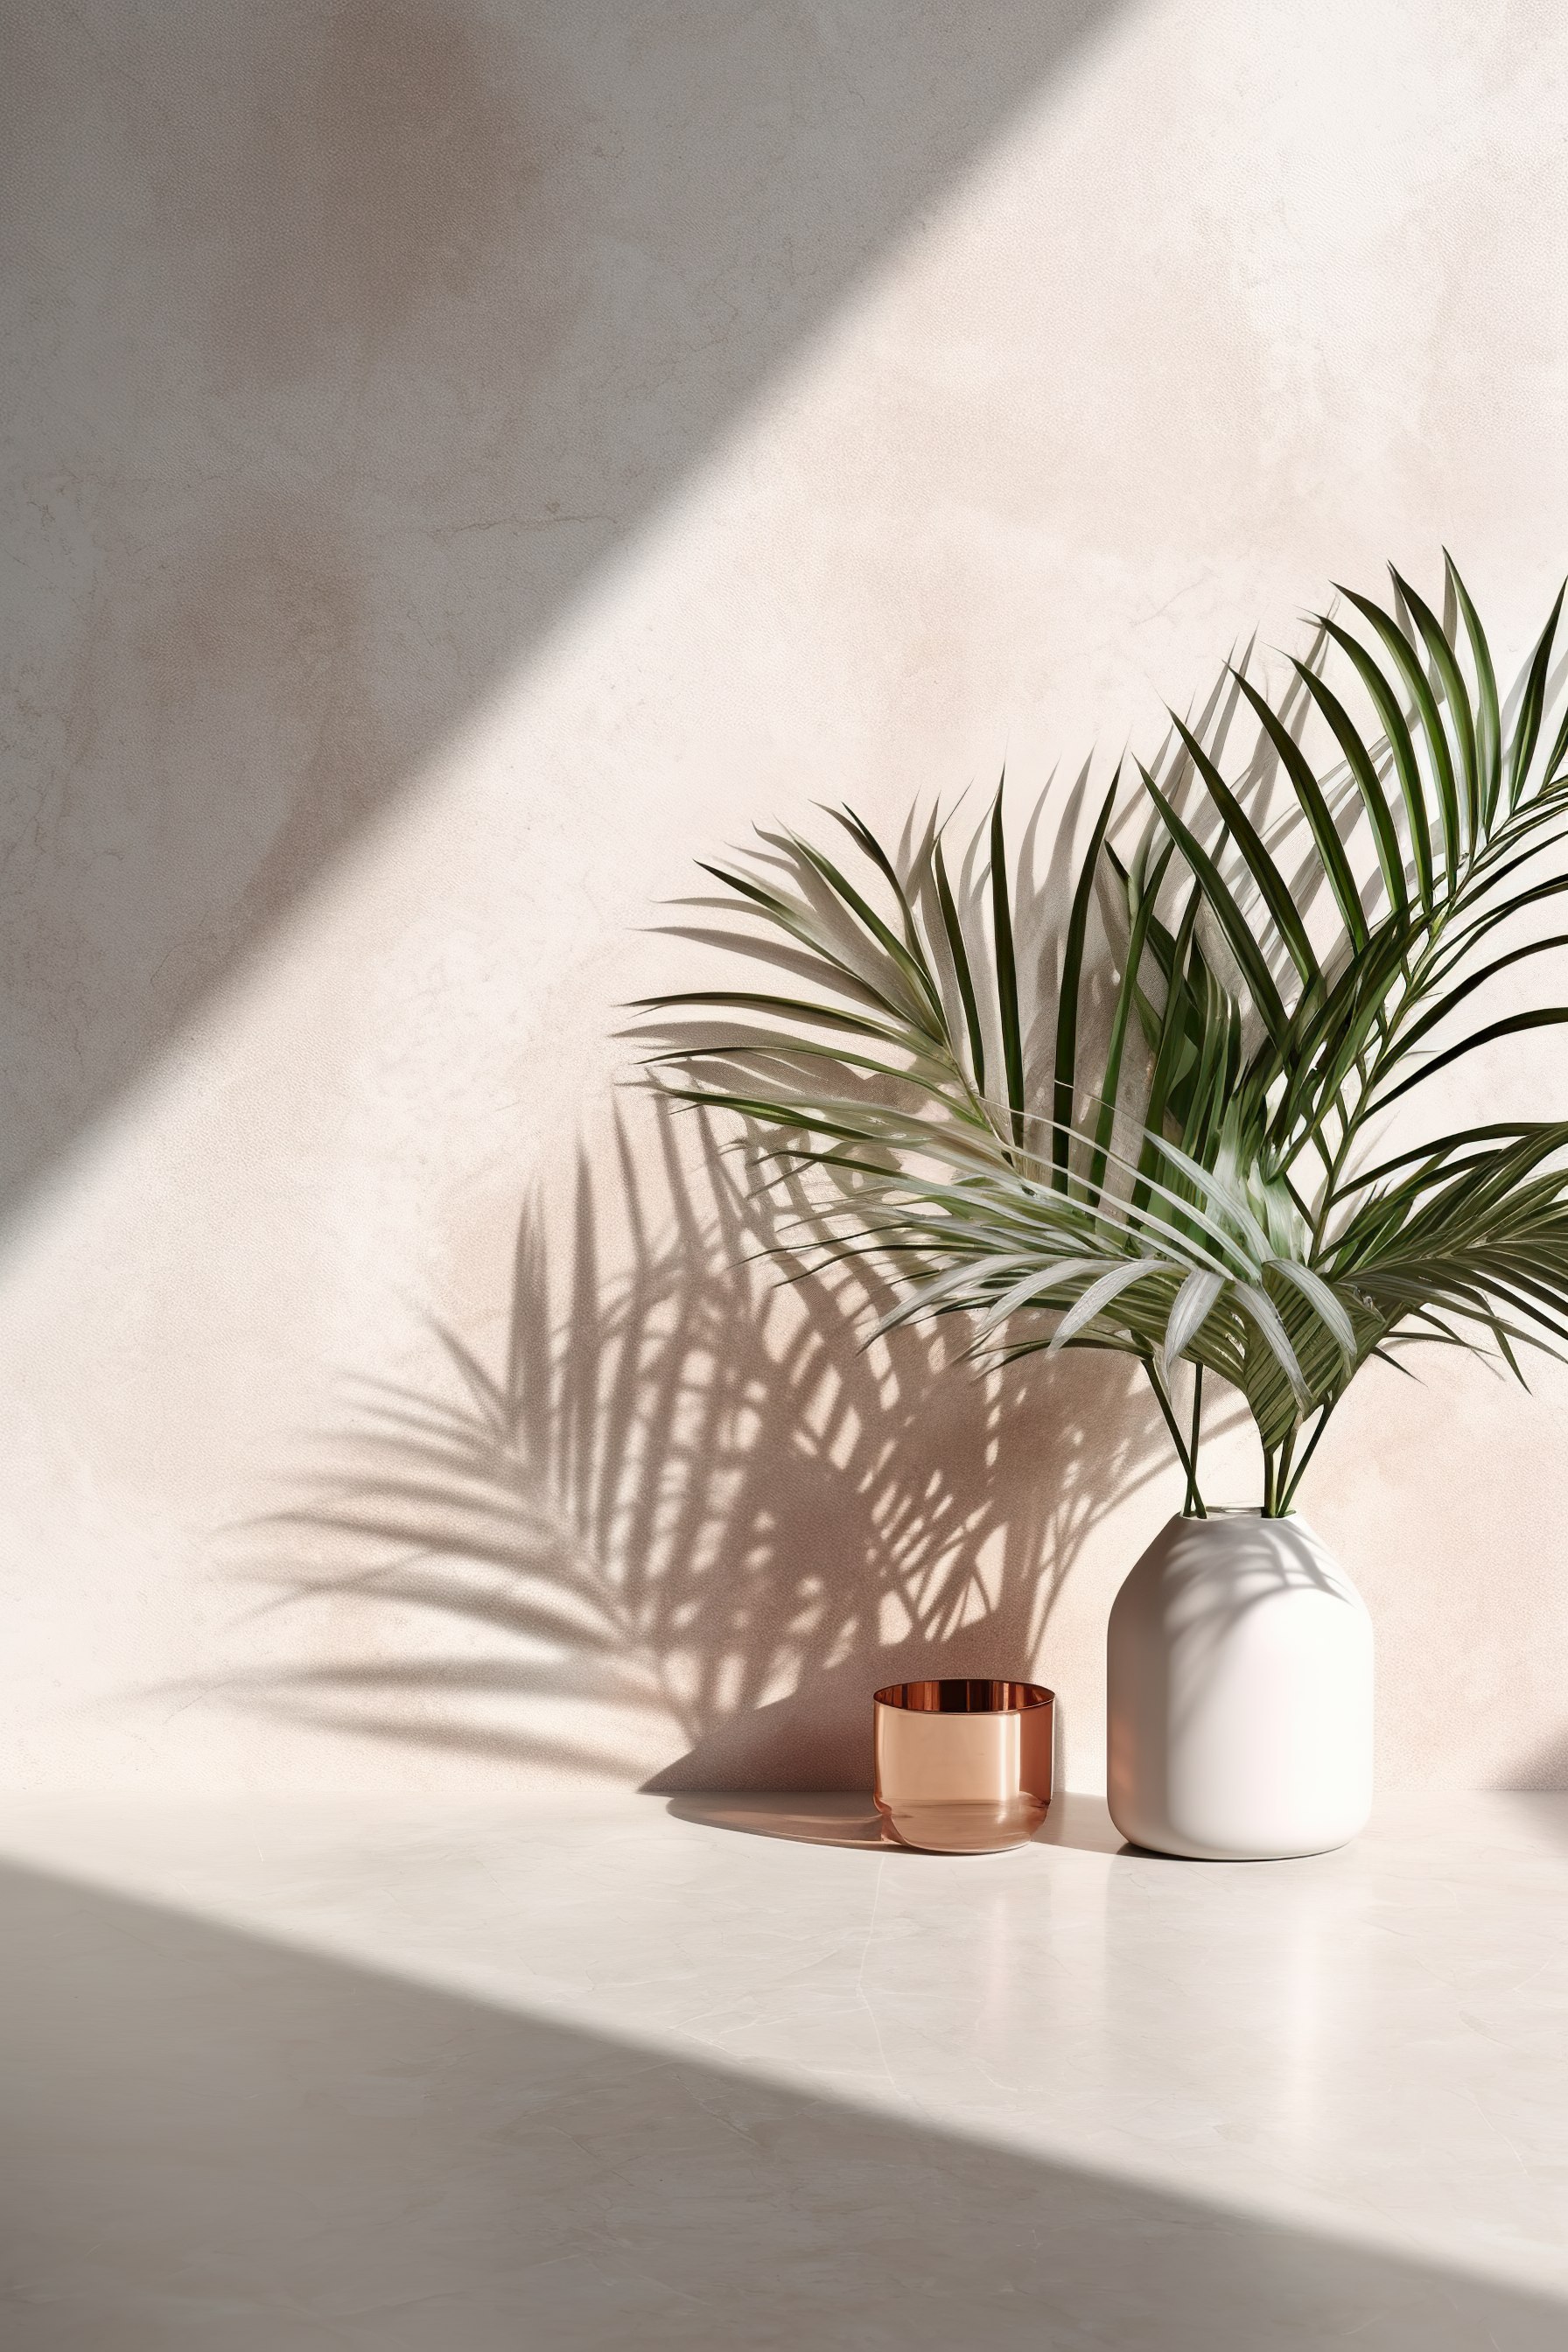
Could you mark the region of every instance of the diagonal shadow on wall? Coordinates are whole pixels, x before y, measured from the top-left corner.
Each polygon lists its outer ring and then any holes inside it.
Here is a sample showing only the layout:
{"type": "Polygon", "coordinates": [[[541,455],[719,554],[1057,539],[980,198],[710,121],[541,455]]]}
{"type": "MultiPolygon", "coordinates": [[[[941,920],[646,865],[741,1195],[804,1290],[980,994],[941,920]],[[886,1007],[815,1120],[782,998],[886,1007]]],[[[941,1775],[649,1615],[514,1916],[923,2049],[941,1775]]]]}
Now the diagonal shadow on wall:
{"type": "Polygon", "coordinates": [[[597,1181],[581,1165],[569,1244],[555,1262],[536,1208],[521,1222],[503,1364],[493,1373],[456,1337],[443,1334],[446,1378],[428,1388],[373,1389],[353,1423],[324,1440],[324,1464],[296,1503],[245,1536],[244,1570],[311,1612],[308,1664],[276,1665],[226,1687],[230,1700],[367,1736],[639,1777],[662,1754],[649,1786],[661,1790],[869,1787],[868,1692],[896,1678],[1026,1672],[1085,1539],[1131,1494],[1170,1469],[1168,1438],[1122,1358],[1095,1356],[978,1376],[947,1330],[900,1330],[865,1349],[881,1298],[868,1273],[808,1271],[712,1139],[682,1157],[672,1120],[618,1129],[618,1173],[597,1181]],[[786,1254],[765,1267],[742,1262],[769,1245],[786,1254]]]}
{"type": "Polygon", "coordinates": [[[1512,2285],[876,2114],[303,1952],[163,1909],[10,1866],[0,1872],[0,2067],[5,2083],[4,2336],[16,2352],[507,2352],[628,2344],[731,2352],[736,2347],[1055,2347],[1114,2344],[1125,2352],[1268,2352],[1350,2339],[1372,2352],[1553,2352],[1563,2340],[1563,2305],[1512,2285]]]}
{"type": "Polygon", "coordinates": [[[70,9],[11,12],[0,83],[5,412],[20,499],[0,580],[0,639],[17,689],[6,701],[0,944],[0,1203],[17,1195],[139,1069],[679,481],[796,344],[1121,8],[1092,0],[997,0],[983,7],[910,8],[891,0],[666,6],[595,0],[289,0],[259,9],[88,1],[70,9]]]}

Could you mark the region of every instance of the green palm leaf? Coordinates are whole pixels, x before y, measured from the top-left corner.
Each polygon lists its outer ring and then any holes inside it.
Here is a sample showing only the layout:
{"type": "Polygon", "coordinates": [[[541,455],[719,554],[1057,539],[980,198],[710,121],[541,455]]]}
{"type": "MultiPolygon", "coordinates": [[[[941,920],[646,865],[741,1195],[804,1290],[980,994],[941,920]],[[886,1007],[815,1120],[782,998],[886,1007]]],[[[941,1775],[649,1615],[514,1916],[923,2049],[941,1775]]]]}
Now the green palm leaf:
{"type": "Polygon", "coordinates": [[[1279,704],[1238,669],[1152,765],[1138,764],[1149,821],[1130,859],[1116,852],[1117,779],[1100,799],[1070,896],[1054,1006],[1026,1005],[1020,974],[1048,968],[1032,881],[1008,859],[1002,786],[955,867],[937,817],[895,855],[852,808],[830,812],[853,851],[847,865],[795,833],[766,834],[750,860],[710,864],[760,984],[687,989],[639,1005],[657,1083],[676,1099],[732,1114],[763,1187],[787,1186],[801,1223],[791,1263],[878,1259],[891,1290],[878,1332],[932,1316],[970,1318],[972,1351],[994,1363],[1084,1347],[1118,1349],[1142,1361],[1200,1512],[1197,1409],[1184,1438],[1171,1402],[1180,1364],[1240,1391],[1263,1445],[1265,1508],[1287,1510],[1347,1384],[1370,1361],[1396,1365],[1409,1345],[1466,1346],[1520,1373],[1522,1349],[1568,1348],[1568,1119],[1486,1123],[1373,1150],[1374,1128],[1431,1077],[1503,1040],[1568,1021],[1568,1006],[1510,1007],[1464,1036],[1448,1024],[1476,992],[1568,942],[1528,929],[1533,912],[1568,889],[1568,873],[1541,865],[1568,841],[1568,715],[1551,707],[1562,590],[1505,705],[1484,626],[1451,562],[1445,589],[1457,635],[1397,573],[1394,610],[1343,591],[1365,636],[1330,614],[1279,704]],[[1245,781],[1227,774],[1226,729],[1238,709],[1258,727],[1245,781]]]}

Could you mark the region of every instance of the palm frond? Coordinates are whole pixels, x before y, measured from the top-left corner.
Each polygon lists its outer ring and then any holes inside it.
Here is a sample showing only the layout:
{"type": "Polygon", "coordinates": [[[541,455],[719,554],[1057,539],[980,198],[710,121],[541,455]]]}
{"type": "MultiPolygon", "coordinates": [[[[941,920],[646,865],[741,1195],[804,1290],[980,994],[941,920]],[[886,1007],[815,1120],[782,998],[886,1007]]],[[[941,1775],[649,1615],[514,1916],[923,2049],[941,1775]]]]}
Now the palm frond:
{"type": "Polygon", "coordinates": [[[1552,708],[1561,591],[1506,702],[1479,612],[1451,561],[1443,600],[1455,633],[1398,572],[1390,607],[1348,590],[1275,702],[1237,665],[1152,763],[1136,762],[1147,822],[1130,856],[1117,851],[1120,770],[1097,803],[1068,898],[1052,1002],[1038,887],[1004,827],[1004,785],[955,863],[935,813],[893,852],[850,807],[829,812],[852,846],[849,866],[795,832],[765,833],[750,856],[705,866],[743,928],[732,937],[764,984],[689,989],[640,1004],[658,1083],[678,1100],[734,1114],[759,1186],[793,1188],[818,1264],[873,1255],[892,1286],[878,1331],[930,1315],[972,1318],[972,1351],[994,1361],[1080,1347],[1121,1349],[1142,1361],[1200,1510],[1195,1456],[1170,1407],[1175,1366],[1185,1361],[1241,1391],[1260,1434],[1266,1508],[1285,1510],[1349,1381],[1412,1343],[1467,1347],[1520,1373],[1520,1349],[1568,1345],[1568,1120],[1459,1128],[1377,1156],[1376,1135],[1427,1080],[1504,1040],[1568,1021],[1568,1005],[1510,1005],[1460,1036],[1449,1025],[1463,1006],[1568,940],[1529,925],[1568,885],[1568,873],[1541,866],[1568,840],[1568,715],[1552,708]],[[1237,713],[1257,721],[1257,745],[1227,779],[1228,731],[1237,713]]]}

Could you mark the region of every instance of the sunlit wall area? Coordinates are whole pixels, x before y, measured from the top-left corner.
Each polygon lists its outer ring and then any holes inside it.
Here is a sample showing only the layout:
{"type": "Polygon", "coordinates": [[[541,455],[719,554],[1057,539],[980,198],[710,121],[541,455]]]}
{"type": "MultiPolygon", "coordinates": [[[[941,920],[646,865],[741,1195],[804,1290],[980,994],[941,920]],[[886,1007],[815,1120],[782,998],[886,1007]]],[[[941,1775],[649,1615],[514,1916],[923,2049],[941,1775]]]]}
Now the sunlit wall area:
{"type": "MultiPolygon", "coordinates": [[[[18,490],[7,525],[0,1277],[0,1775],[13,1787],[498,1789],[579,1777],[664,1788],[863,1785],[869,1690],[916,1670],[1038,1672],[1060,1692],[1068,1783],[1100,1786],[1105,1611],[1124,1570],[1181,1496],[1154,1419],[1118,1365],[1087,1359],[989,1386],[912,1334],[865,1352],[865,1299],[821,1282],[773,1288],[737,1165],[628,1092],[627,1002],[694,975],[706,951],[654,928],[706,856],[754,824],[844,798],[893,836],[916,799],[990,790],[1005,760],[1018,818],[1047,790],[1046,864],[1085,761],[1145,749],[1256,629],[1267,662],[1339,580],[1375,588],[1385,558],[1430,581],[1451,547],[1516,667],[1568,565],[1568,381],[1553,257],[1568,236],[1568,27],[1553,6],[1177,5],[626,6],[560,0],[133,9],[98,0],[17,19],[5,83],[5,404],[18,490]]],[[[1558,1786],[1568,1765],[1563,1377],[1544,1367],[1531,1393],[1439,1360],[1422,1385],[1368,1371],[1302,1497],[1377,1619],[1384,1786],[1558,1786]]],[[[1568,1052],[1546,1036],[1495,1057],[1481,1117],[1568,1098],[1568,1052]]]]}

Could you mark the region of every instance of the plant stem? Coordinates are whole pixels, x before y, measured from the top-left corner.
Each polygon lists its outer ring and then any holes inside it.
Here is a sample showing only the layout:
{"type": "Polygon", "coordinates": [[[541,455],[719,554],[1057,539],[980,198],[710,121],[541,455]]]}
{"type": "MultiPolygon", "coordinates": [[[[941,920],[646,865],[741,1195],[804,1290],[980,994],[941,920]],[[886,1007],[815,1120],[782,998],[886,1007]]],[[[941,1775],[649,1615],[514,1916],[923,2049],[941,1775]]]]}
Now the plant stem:
{"type": "Polygon", "coordinates": [[[1298,1432],[1293,1428],[1287,1435],[1279,1453],[1275,1486],[1275,1501],[1273,1516],[1281,1517],[1287,1514],[1290,1465],[1298,1432]]]}
{"type": "Polygon", "coordinates": [[[1271,1518],[1276,1516],[1275,1502],[1276,1469],[1274,1454],[1265,1447],[1264,1452],[1264,1496],[1262,1516],[1266,1518],[1271,1518]]]}
{"type": "Polygon", "coordinates": [[[1205,1517],[1207,1513],[1196,1486],[1194,1465],[1171,1407],[1169,1398],[1149,1358],[1141,1357],[1145,1371],[1157,1400],[1195,1503],[1196,1516],[1205,1517]]]}
{"type": "Polygon", "coordinates": [[[1202,1507],[1197,1486],[1197,1473],[1201,1438],[1201,1421],[1204,1368],[1200,1362],[1195,1367],[1190,1437],[1187,1486],[1184,1507],[1184,1516],[1207,1516],[1202,1507]]]}
{"type": "Polygon", "coordinates": [[[1340,1399],[1336,1398],[1330,1401],[1321,1408],[1317,1425],[1296,1470],[1285,1497],[1284,1507],[1289,1507],[1310,1462],[1313,1453],[1340,1399]]]}

